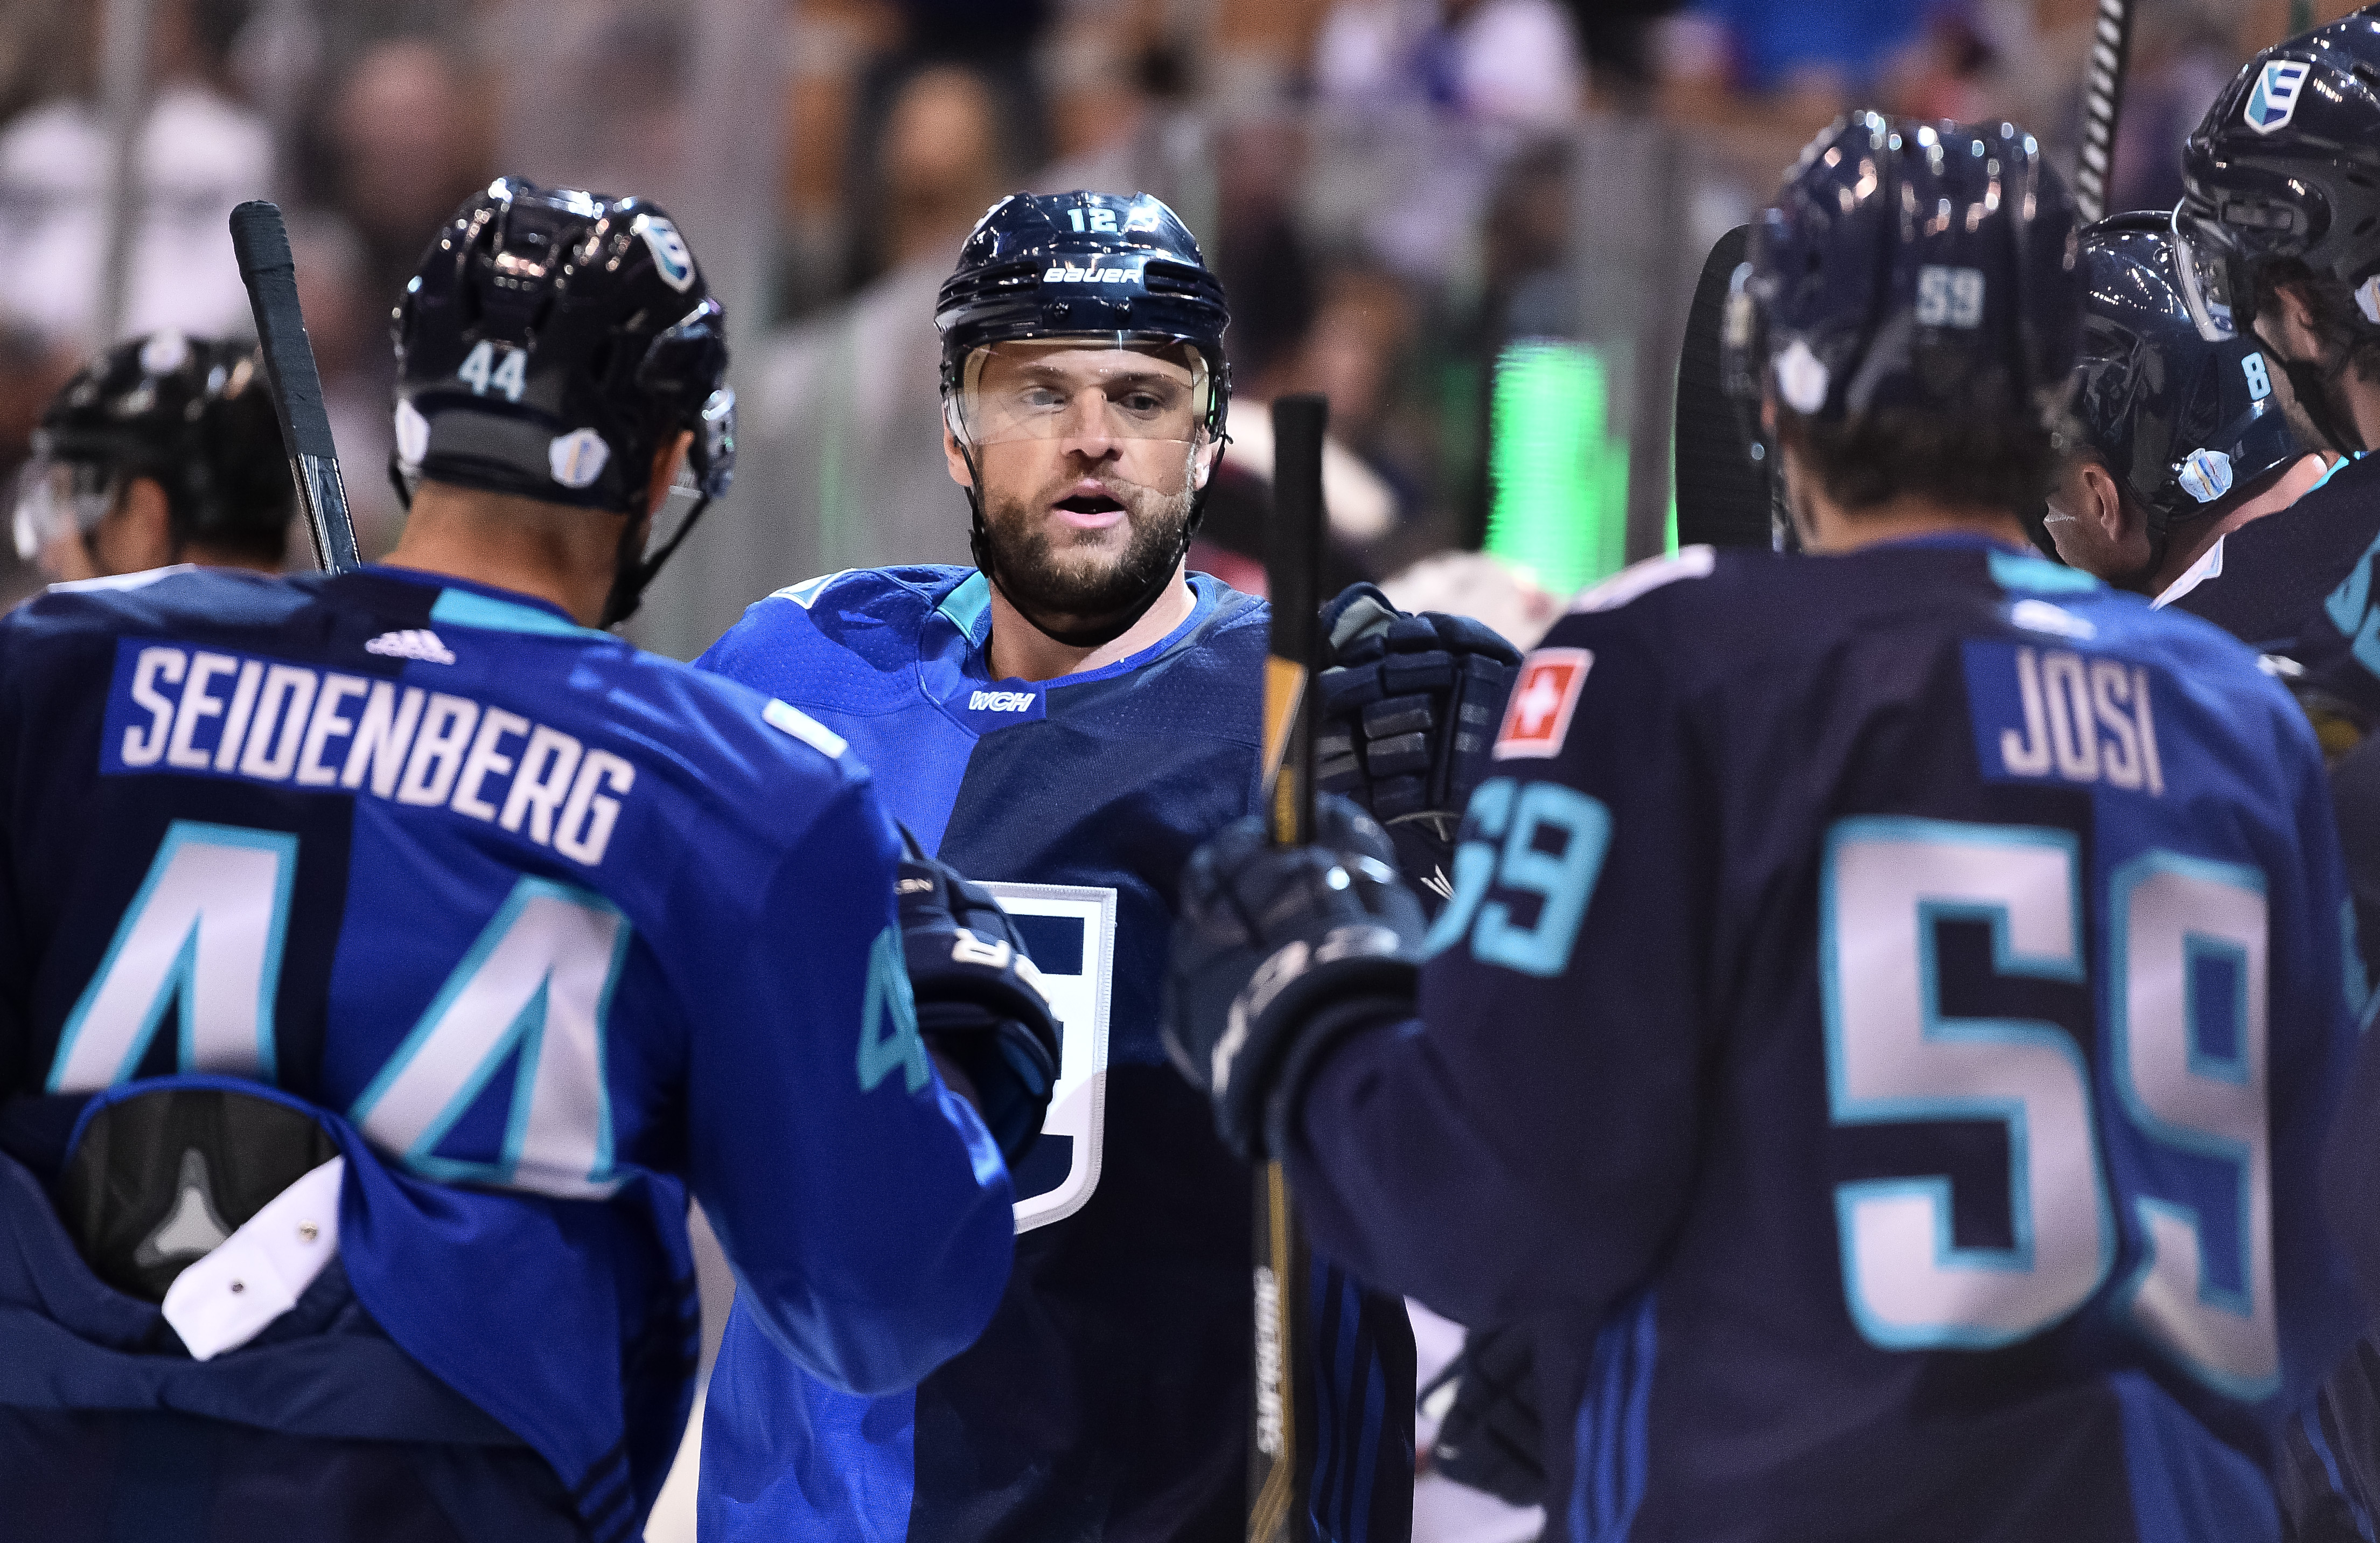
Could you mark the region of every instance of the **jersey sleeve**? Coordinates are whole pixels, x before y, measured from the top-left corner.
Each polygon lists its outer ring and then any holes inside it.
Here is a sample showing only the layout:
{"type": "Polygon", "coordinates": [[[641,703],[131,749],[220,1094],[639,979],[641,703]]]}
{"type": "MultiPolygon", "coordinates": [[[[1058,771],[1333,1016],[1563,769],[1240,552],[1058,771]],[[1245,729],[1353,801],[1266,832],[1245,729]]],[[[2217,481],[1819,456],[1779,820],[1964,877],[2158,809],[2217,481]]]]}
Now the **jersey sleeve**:
{"type": "Polygon", "coordinates": [[[1013,1243],[1012,1188],[997,1150],[975,1112],[941,1083],[918,1038],[895,917],[896,836],[863,773],[846,771],[841,789],[821,808],[738,919],[705,941],[700,976],[686,987],[698,1010],[687,1067],[690,1180],[738,1275],[742,1301],[767,1335],[814,1376],[844,1391],[875,1394],[910,1385],[974,1341],[996,1306],[1009,1273],[1013,1243]]]}
{"type": "Polygon", "coordinates": [[[1459,836],[1451,897],[1428,936],[1418,1019],[1363,1035],[1339,1049],[1309,1085],[1291,1171],[1318,1246],[1364,1275],[1467,1324],[1495,1323],[1546,1310],[1600,1312],[1641,1277],[1682,1211],[1697,1137],[1708,856],[1707,794],[1657,645],[1631,610],[1567,618],[1524,664],[1491,776],[1473,796],[1459,836]]]}

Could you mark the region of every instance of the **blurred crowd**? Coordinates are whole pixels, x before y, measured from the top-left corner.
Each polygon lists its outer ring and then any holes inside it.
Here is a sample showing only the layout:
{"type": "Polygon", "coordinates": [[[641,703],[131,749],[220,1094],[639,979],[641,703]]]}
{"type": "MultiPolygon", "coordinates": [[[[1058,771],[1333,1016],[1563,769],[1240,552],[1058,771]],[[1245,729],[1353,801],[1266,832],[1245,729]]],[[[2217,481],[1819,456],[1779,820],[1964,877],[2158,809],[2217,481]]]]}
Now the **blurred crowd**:
{"type": "MultiPolygon", "coordinates": [[[[397,286],[444,213],[492,174],[627,181],[672,204],[713,268],[722,237],[673,195],[736,144],[764,180],[735,191],[760,235],[738,322],[753,457],[739,502],[788,522],[788,565],[962,556],[931,438],[930,375],[905,361],[930,347],[931,290],[973,220],[1005,189],[1141,180],[1182,208],[1224,273],[1234,310],[1235,440],[1199,560],[1240,583],[1259,582],[1268,459],[1261,405],[1283,392],[1328,392],[1334,425],[1330,501],[1345,573],[1377,577],[1488,536],[1496,493],[1494,374],[1516,340],[1571,339],[1608,352],[1581,270],[1595,233],[1656,221],[1669,199],[1681,253],[1749,213],[1803,140],[1854,100],[1930,117],[2012,118],[2070,146],[2095,0],[152,0],[137,220],[115,330],[247,331],[223,219],[239,199],[272,195],[288,210],[308,316],[367,550],[385,549],[402,516],[378,469],[388,453],[386,317],[397,286]],[[1682,176],[1614,201],[1594,178],[1585,123],[1658,128],[1693,138],[1682,176]],[[722,50],[704,30],[728,12],[777,51],[722,50]],[[711,78],[727,67],[761,85],[738,99],[711,78]],[[770,454],[770,435],[836,442],[770,454]]],[[[105,0],[0,0],[0,472],[19,459],[47,395],[103,338],[113,140],[100,83],[105,0]]],[[[2289,30],[2291,0],[2141,0],[2113,207],[2168,207],[2177,196],[2172,149],[2239,61],[2289,30]]],[[[1627,434],[1628,366],[1611,360],[1612,395],[1577,432],[1627,434]]],[[[36,580],[20,566],[0,579],[19,593],[36,580]]],[[[1537,575],[1559,589],[1594,573],[1537,575]]]]}

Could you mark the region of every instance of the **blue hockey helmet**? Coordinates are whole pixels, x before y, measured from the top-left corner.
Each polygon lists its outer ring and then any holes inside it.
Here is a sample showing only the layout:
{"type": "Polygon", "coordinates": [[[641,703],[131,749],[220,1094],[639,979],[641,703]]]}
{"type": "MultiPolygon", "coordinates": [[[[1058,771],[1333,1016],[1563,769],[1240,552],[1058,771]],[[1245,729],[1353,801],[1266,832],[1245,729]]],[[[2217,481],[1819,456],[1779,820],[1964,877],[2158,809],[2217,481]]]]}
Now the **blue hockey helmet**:
{"type": "Polygon", "coordinates": [[[685,487],[643,553],[625,549],[605,625],[632,614],[643,588],[734,477],[735,395],[724,383],[728,356],[723,316],[683,238],[662,208],[642,199],[546,188],[506,176],[465,201],[433,240],[392,319],[397,362],[394,478],[407,499],[421,478],[552,503],[638,515],[648,508],[654,455],[682,431],[693,432],[685,487]]]}
{"type": "Polygon", "coordinates": [[[1730,305],[1728,377],[1739,392],[1773,391],[1779,405],[1806,419],[1838,420],[1890,406],[1953,417],[2018,418],[2046,423],[2063,400],[2079,327],[2080,292],[2075,278],[2077,218],[2069,193],[2033,137],[2011,125],[1923,123],[1863,111],[1838,121],[1812,142],[1787,177],[1777,203],[1755,221],[1748,262],[1730,305]]]}
{"type": "Polygon", "coordinates": [[[980,349],[1000,342],[1067,338],[1107,339],[1115,346],[1184,346],[1194,353],[1207,382],[1198,419],[1208,438],[1220,436],[1227,415],[1231,379],[1223,342],[1230,317],[1221,285],[1206,265],[1196,237],[1165,202],[1147,193],[1122,195],[1079,190],[1056,195],[1011,194],[989,210],[964,242],[955,270],[941,287],[935,318],[941,338],[941,388],[948,403],[964,389],[967,361],[980,349]]]}
{"type": "Polygon", "coordinates": [[[2216,286],[2192,298],[2206,302],[2195,317],[2210,334],[2228,332],[2252,320],[2253,288],[2228,270],[2228,261],[2298,258],[2316,273],[2356,288],[2366,322],[2380,326],[2380,7],[2374,7],[2265,50],[2240,70],[2183,146],[2184,198],[2175,214],[2175,228],[2204,261],[2187,276],[2216,286]]]}
{"type": "MultiPolygon", "coordinates": [[[[945,423],[978,482],[977,448],[985,443],[1050,433],[1064,416],[978,389],[991,349],[1010,342],[1180,354],[1191,371],[1187,394],[1146,413],[1123,410],[1118,383],[1106,387],[1111,427],[1120,435],[1179,441],[1194,457],[1222,440],[1231,378],[1223,339],[1230,317],[1221,284],[1207,267],[1196,238],[1173,212],[1155,196],[1077,190],[1055,195],[1011,194],[988,210],[963,244],[956,267],[940,290],[935,319],[941,339],[941,386],[945,423]]],[[[1070,646],[1097,646],[1126,631],[1163,593],[1201,521],[1207,490],[1204,480],[1197,483],[1176,550],[1153,570],[1135,601],[1098,622],[1064,629],[1032,611],[998,573],[978,487],[970,483],[971,548],[977,565],[1038,628],[1070,646]]]]}
{"type": "Polygon", "coordinates": [[[2304,454],[2274,392],[2269,362],[2251,337],[2204,338],[2192,319],[2183,293],[2179,251],[2167,214],[2151,213],[2119,214],[2086,228],[2082,244],[2085,308],[2071,415],[2085,444],[2147,509],[2153,529],[2193,516],[2298,460],[2304,454]]]}
{"type": "MultiPolygon", "coordinates": [[[[2345,322],[2380,337],[2380,6],[2269,47],[2240,70],[2185,143],[2182,160],[2185,194],[2172,219],[2180,248],[2185,297],[2201,334],[2215,340],[2248,330],[2255,316],[2257,264],[2277,260],[2301,261],[2314,276],[2341,284],[2352,293],[2359,318],[2345,322]]],[[[2316,429],[2341,451],[2366,449],[2351,415],[2334,396],[2322,366],[2284,359],[2301,406],[2316,429]]]]}
{"type": "Polygon", "coordinates": [[[90,361],[59,390],[42,415],[19,480],[14,524],[18,556],[29,560],[59,537],[88,532],[108,513],[128,477],[153,479],[164,491],[174,545],[196,541],[223,550],[278,562],[296,497],[277,418],[254,346],[164,330],[120,343],[90,361]]]}

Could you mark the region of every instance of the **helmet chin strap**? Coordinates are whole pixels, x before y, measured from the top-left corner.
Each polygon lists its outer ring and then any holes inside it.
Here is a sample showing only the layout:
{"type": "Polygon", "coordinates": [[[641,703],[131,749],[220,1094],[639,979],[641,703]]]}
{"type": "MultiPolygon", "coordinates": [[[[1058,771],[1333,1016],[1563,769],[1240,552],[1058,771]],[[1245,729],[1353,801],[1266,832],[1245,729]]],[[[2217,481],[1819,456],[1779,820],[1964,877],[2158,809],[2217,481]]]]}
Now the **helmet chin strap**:
{"type": "Polygon", "coordinates": [[[1189,513],[1171,555],[1130,602],[1110,615],[1080,626],[1062,628],[1026,605],[1000,577],[983,513],[980,469],[966,440],[953,432],[953,438],[971,476],[966,490],[971,514],[970,550],[976,566],[1029,625],[1054,641],[1070,648],[1095,649],[1111,641],[1134,626],[1171,587],[1203,518],[1204,503],[1212,480],[1211,475],[1194,492],[1189,513]]]}
{"type": "Polygon", "coordinates": [[[629,519],[623,531],[617,553],[613,583],[606,598],[599,626],[607,629],[628,620],[640,608],[642,593],[668,560],[684,542],[712,501],[708,493],[700,495],[663,548],[648,558],[641,556],[637,538],[649,520],[629,519]]]}

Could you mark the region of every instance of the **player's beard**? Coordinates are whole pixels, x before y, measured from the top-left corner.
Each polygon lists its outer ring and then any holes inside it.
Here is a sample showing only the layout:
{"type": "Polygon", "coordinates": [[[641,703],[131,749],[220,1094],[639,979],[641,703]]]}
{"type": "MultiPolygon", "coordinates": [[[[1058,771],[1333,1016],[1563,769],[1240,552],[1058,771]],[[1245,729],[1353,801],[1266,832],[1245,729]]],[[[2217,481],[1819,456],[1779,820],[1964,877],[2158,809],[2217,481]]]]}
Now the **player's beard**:
{"type": "MultiPolygon", "coordinates": [[[[987,492],[982,516],[997,583],[1014,604],[1032,617],[1064,618],[1086,625],[1110,619],[1152,594],[1178,561],[1195,498],[1192,489],[1171,493],[1118,480],[1100,479],[1108,495],[1124,507],[1130,537],[1122,553],[1111,556],[1099,543],[1104,532],[1058,527],[1048,516],[1054,499],[1047,489],[1029,499],[1007,498],[987,492]]],[[[1080,479],[1070,475],[1058,485],[1070,486],[1080,479]]]]}

